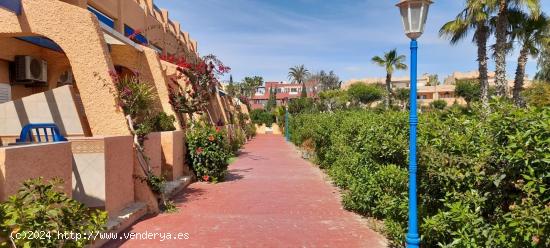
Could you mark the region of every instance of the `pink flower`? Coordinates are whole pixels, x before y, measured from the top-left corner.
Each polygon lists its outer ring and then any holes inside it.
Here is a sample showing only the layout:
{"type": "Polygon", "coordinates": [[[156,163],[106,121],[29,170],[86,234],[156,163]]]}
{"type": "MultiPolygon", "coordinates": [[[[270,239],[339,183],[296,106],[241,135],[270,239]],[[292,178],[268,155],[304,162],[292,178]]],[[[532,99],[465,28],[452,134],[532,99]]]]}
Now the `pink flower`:
{"type": "Polygon", "coordinates": [[[209,176],[208,175],[204,175],[202,178],[204,182],[205,181],[208,182],[209,180],[209,176]]]}
{"type": "Polygon", "coordinates": [[[534,244],[538,244],[540,242],[540,238],[539,237],[535,235],[535,236],[532,237],[532,241],[534,244]]]}
{"type": "Polygon", "coordinates": [[[203,148],[202,147],[198,147],[196,150],[196,152],[198,155],[202,154],[203,150],[203,148]]]}

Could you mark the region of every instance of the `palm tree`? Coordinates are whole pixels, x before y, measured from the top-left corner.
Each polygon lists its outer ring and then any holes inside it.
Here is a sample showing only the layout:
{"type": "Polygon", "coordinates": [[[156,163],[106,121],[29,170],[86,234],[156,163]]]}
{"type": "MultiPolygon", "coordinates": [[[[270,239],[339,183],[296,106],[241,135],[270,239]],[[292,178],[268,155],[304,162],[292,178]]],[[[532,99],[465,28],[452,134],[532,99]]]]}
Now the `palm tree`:
{"type": "Polygon", "coordinates": [[[310,75],[309,71],[307,70],[303,64],[302,65],[289,68],[289,71],[288,76],[290,80],[297,83],[302,84],[302,90],[301,97],[303,98],[307,97],[307,93],[305,83],[306,78],[310,75]]]}
{"type": "Polygon", "coordinates": [[[481,2],[486,1],[489,6],[498,13],[496,20],[496,27],[495,34],[496,32],[495,57],[495,77],[497,89],[497,95],[502,96],[507,96],[506,64],[506,56],[508,49],[508,40],[509,16],[508,18],[509,12],[512,7],[520,8],[527,7],[530,11],[532,16],[540,16],[540,0],[481,0],[481,2]]]}
{"type": "Polygon", "coordinates": [[[470,30],[474,30],[473,42],[477,44],[479,78],[481,91],[481,98],[483,109],[488,110],[488,68],[487,45],[488,39],[492,31],[491,19],[489,6],[484,1],[474,0],[467,0],[465,9],[453,20],[445,24],[440,30],[440,36],[450,39],[450,43],[454,45],[465,38],[470,30]]]}
{"type": "Polygon", "coordinates": [[[310,75],[309,71],[306,69],[304,65],[299,65],[301,66],[295,66],[289,69],[289,71],[288,75],[289,79],[300,84],[303,84],[308,76],[310,75]]]}
{"type": "Polygon", "coordinates": [[[407,65],[403,63],[406,58],[404,55],[398,55],[396,49],[394,49],[384,54],[384,59],[378,56],[372,57],[372,62],[380,66],[385,68],[387,73],[386,76],[386,87],[387,95],[385,101],[385,106],[387,110],[390,105],[392,95],[393,95],[392,87],[391,83],[394,70],[407,70],[407,65]]]}
{"type": "Polygon", "coordinates": [[[513,94],[513,99],[515,104],[520,107],[524,106],[525,104],[520,94],[523,88],[525,73],[525,67],[529,56],[535,57],[539,54],[541,49],[544,44],[550,41],[550,37],[547,32],[550,27],[550,23],[548,18],[542,14],[540,16],[534,17],[520,11],[510,13],[510,22],[512,30],[511,35],[512,39],[518,42],[521,46],[514,83],[513,94]]]}

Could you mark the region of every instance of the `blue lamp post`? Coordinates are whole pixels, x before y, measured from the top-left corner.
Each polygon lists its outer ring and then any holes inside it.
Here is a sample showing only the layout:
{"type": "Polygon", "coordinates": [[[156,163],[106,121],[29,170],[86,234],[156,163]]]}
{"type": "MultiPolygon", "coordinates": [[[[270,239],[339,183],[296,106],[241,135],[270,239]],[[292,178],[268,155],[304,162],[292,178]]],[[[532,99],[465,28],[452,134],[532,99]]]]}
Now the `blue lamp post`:
{"type": "Polygon", "coordinates": [[[431,0],[402,0],[396,5],[399,7],[405,31],[406,36],[411,39],[410,47],[411,51],[410,79],[410,114],[409,118],[410,128],[409,153],[409,202],[408,225],[408,231],[406,237],[407,248],[418,248],[420,244],[420,237],[418,233],[417,198],[417,167],[416,140],[418,120],[417,111],[417,50],[418,48],[417,39],[422,35],[427,18],[429,7],[432,2],[431,0]]]}

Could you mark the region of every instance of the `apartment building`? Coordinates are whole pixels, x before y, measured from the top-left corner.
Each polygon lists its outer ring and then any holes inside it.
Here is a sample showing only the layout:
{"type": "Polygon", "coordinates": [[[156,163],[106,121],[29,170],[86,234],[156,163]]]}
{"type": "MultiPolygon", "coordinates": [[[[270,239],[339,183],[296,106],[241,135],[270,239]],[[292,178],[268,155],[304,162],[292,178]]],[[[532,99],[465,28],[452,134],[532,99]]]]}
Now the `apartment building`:
{"type": "MultiPolygon", "coordinates": [[[[433,82],[430,82],[430,78],[428,74],[425,74],[418,78],[417,88],[418,90],[417,96],[419,104],[426,106],[434,100],[442,100],[446,101],[448,105],[456,102],[460,104],[465,104],[465,100],[454,95],[456,82],[463,80],[479,80],[479,71],[470,71],[468,72],[453,72],[452,74],[445,78],[442,84],[437,84],[433,82]]],[[[342,86],[343,89],[347,89],[351,84],[359,82],[370,84],[376,84],[385,85],[385,78],[366,78],[362,79],[351,79],[342,86]]],[[[392,85],[394,89],[405,88],[410,88],[410,79],[407,77],[396,77],[392,79],[392,85]]],[[[489,87],[495,87],[495,72],[488,72],[488,77],[489,87]]],[[[508,94],[512,94],[511,89],[513,88],[514,80],[508,80],[508,94]]],[[[528,87],[533,82],[526,77],[524,83],[524,87],[528,87]]]]}
{"type": "MultiPolygon", "coordinates": [[[[302,84],[283,82],[265,82],[265,84],[261,86],[256,88],[256,91],[254,95],[251,99],[251,109],[263,109],[267,103],[269,99],[271,90],[276,93],[276,97],[277,105],[286,105],[290,100],[300,98],[302,90],[302,84]]],[[[313,97],[314,93],[312,90],[307,91],[308,97],[313,97]]]]}
{"type": "MultiPolygon", "coordinates": [[[[87,206],[106,210],[116,224],[118,213],[124,213],[124,220],[134,220],[147,212],[152,213],[158,212],[157,200],[146,184],[135,176],[144,176],[133,149],[133,138],[130,133],[126,119],[113,92],[116,81],[112,76],[113,72],[135,75],[154,90],[154,111],[176,116],[176,131],[151,133],[145,142],[145,151],[153,172],[181,184],[181,178],[188,177],[190,172],[184,161],[184,117],[174,111],[168,98],[170,87],[187,87],[187,78],[177,75],[177,66],[162,58],[171,57],[198,58],[197,42],[186,32],[182,31],[180,23],[169,18],[169,11],[161,8],[151,0],[0,0],[0,50],[0,169],[4,179],[0,183],[0,201],[15,193],[23,180],[40,177],[48,178],[57,177],[64,179],[66,193],[87,206]],[[23,144],[16,141],[25,126],[38,123],[56,124],[61,134],[69,141],[51,142],[44,133],[34,135],[34,144],[23,144]]],[[[211,96],[206,112],[211,122],[229,123],[229,112],[234,110],[232,100],[220,92],[210,92],[211,96]]]]}
{"type": "MultiPolygon", "coordinates": [[[[418,103],[422,106],[428,106],[432,101],[439,100],[444,100],[449,105],[454,104],[455,101],[461,104],[465,103],[464,100],[455,96],[455,85],[439,84],[436,82],[430,82],[430,78],[428,74],[424,74],[417,79],[417,95],[418,103]]],[[[359,82],[370,84],[378,84],[385,87],[385,78],[365,78],[361,79],[353,79],[348,81],[342,85],[342,89],[346,89],[352,84],[359,82]]],[[[392,77],[392,86],[394,90],[402,88],[406,89],[410,88],[410,77],[392,77]]]]}

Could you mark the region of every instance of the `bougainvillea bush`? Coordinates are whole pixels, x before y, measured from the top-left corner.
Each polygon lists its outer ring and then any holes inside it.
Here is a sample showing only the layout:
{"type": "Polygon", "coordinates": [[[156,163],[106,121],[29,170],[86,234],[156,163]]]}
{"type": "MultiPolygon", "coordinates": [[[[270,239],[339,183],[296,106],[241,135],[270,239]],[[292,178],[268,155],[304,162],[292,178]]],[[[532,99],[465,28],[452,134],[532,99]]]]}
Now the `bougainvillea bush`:
{"type": "MultiPolygon", "coordinates": [[[[486,115],[478,108],[465,112],[452,109],[421,114],[418,135],[418,185],[420,233],[423,247],[550,247],[550,107],[521,109],[504,103],[493,103],[490,115],[486,115]]],[[[298,145],[312,144],[316,161],[331,177],[334,183],[343,189],[343,203],[346,208],[362,214],[384,220],[386,235],[394,247],[403,247],[407,225],[408,181],[408,116],[406,112],[357,110],[328,113],[307,114],[295,116],[291,119],[291,140],[298,145]]]]}
{"type": "Polygon", "coordinates": [[[192,128],[187,131],[186,136],[186,141],[188,152],[188,161],[199,181],[216,182],[223,181],[227,171],[228,165],[228,160],[231,155],[231,150],[228,142],[226,138],[226,132],[221,128],[201,123],[194,123],[192,128]]]}
{"type": "Polygon", "coordinates": [[[170,56],[163,56],[161,59],[177,65],[177,75],[171,77],[172,85],[178,86],[170,86],[169,98],[171,104],[176,112],[192,117],[193,113],[199,113],[204,110],[208,103],[211,95],[216,93],[216,89],[219,84],[218,77],[230,72],[231,68],[226,66],[214,55],[208,55],[193,60],[189,60],[183,57],[177,58],[170,56]],[[187,78],[189,85],[181,86],[178,83],[178,79],[187,78]]]}

